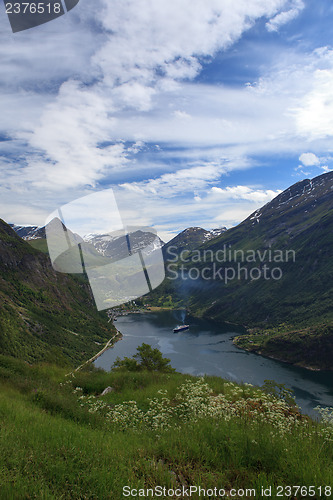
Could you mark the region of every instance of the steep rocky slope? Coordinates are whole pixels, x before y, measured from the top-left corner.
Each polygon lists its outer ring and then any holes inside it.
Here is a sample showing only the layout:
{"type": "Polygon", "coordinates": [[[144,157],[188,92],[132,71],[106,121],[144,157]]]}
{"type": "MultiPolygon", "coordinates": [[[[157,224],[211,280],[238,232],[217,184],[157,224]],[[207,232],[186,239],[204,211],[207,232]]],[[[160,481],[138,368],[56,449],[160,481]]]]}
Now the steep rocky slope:
{"type": "Polygon", "coordinates": [[[6,354],[22,358],[28,361],[45,360],[67,363],[76,363],[92,355],[100,349],[99,345],[104,343],[113,335],[113,327],[107,320],[106,314],[97,312],[85,279],[54,272],[48,258],[20,238],[7,224],[0,220],[0,352],[6,354]]]}

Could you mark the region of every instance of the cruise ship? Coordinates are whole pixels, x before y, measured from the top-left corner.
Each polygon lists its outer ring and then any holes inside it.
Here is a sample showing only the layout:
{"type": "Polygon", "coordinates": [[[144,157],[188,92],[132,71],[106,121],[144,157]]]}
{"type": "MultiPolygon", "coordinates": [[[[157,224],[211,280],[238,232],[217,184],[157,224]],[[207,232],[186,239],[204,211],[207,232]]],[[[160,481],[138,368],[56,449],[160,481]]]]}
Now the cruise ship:
{"type": "Polygon", "coordinates": [[[173,329],[173,332],[176,333],[187,330],[189,329],[189,325],[180,325],[173,329]]]}

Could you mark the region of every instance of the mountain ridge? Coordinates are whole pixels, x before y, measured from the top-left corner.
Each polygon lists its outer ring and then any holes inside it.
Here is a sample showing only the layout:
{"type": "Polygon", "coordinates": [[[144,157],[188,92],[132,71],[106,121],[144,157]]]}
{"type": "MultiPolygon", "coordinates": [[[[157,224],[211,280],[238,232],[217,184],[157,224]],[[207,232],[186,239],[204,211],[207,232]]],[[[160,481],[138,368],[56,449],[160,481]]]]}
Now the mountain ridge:
{"type": "MultiPolygon", "coordinates": [[[[241,324],[259,333],[265,331],[261,341],[248,337],[246,347],[261,353],[277,357],[277,344],[281,357],[306,365],[318,368],[320,354],[316,353],[316,360],[298,348],[305,332],[310,332],[313,342],[321,342],[323,355],[333,343],[333,333],[331,329],[333,322],[333,171],[311,179],[301,181],[290,187],[264,206],[254,212],[236,227],[186,253],[182,261],[180,252],[171,265],[167,265],[167,278],[158,290],[152,293],[152,302],[161,303],[172,297],[174,304],[184,306],[194,315],[217,321],[241,324]],[[287,332],[293,333],[294,347],[294,356],[288,355],[283,346],[289,345],[284,336],[287,332]],[[264,266],[281,269],[281,277],[276,272],[277,279],[264,279],[264,266]],[[278,263],[268,257],[275,253],[283,256],[278,263]],[[295,259],[286,260],[285,256],[287,251],[294,251],[295,259]],[[224,252],[228,258],[223,262],[216,257],[224,252]],[[252,254],[256,256],[255,261],[245,258],[252,254]],[[234,279],[226,280],[226,276],[234,275],[234,279]],[[268,340],[275,335],[270,347],[268,340]],[[261,259],[257,255],[264,255],[266,250],[266,257],[261,259]],[[227,256],[231,249],[231,259],[227,256]]],[[[333,363],[331,359],[325,362],[325,369],[333,363]]],[[[245,347],[245,337],[238,337],[243,338],[242,347],[245,347]]]]}
{"type": "Polygon", "coordinates": [[[228,229],[226,227],[218,228],[211,230],[206,230],[200,227],[189,227],[182,231],[163,246],[163,252],[166,259],[168,260],[169,253],[173,257],[179,254],[185,250],[189,251],[193,250],[202,244],[215,238],[217,238],[223,234],[228,229]]]}
{"type": "MultiPolygon", "coordinates": [[[[224,235],[207,243],[201,247],[215,252],[225,244],[231,245],[240,249],[248,249],[269,248],[282,251],[292,249],[296,252],[296,263],[280,263],[287,280],[283,283],[278,283],[275,288],[283,287],[285,292],[290,295],[290,288],[301,293],[300,286],[292,282],[291,276],[297,277],[304,286],[311,281],[311,277],[319,274],[322,276],[331,277],[330,289],[332,290],[333,276],[333,269],[329,262],[332,255],[333,243],[333,173],[324,174],[313,179],[302,181],[293,185],[263,207],[252,214],[236,227],[231,229],[224,235]],[[261,222],[256,222],[256,216],[261,222]],[[305,276],[305,270],[309,276],[305,276]]],[[[247,283],[254,293],[259,292],[260,286],[265,283],[247,283]]],[[[265,286],[264,289],[269,293],[274,295],[273,287],[265,286]]],[[[239,288],[233,299],[242,298],[242,293],[239,288]]],[[[232,308],[234,312],[235,317],[236,308],[232,308]]],[[[324,292],[321,286],[319,291],[324,292]]],[[[235,289],[237,284],[233,283],[235,289]]],[[[248,314],[249,319],[252,314],[248,314]]]]}

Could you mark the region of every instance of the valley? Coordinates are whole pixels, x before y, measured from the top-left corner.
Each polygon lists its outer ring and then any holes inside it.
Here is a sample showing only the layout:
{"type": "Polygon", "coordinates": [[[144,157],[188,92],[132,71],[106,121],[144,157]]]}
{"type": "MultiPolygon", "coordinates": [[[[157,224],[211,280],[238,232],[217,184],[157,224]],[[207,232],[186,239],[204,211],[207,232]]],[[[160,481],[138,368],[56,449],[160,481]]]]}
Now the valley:
{"type": "MultiPolygon", "coordinates": [[[[238,225],[228,230],[221,228],[209,231],[196,227],[186,229],[166,244],[160,240],[166,264],[166,278],[160,286],[143,299],[142,303],[158,307],[185,307],[192,315],[220,322],[229,322],[245,326],[249,333],[236,339],[235,343],[238,347],[313,369],[332,369],[333,323],[333,175],[332,171],[310,180],[301,181],[290,187],[238,225]]],[[[125,257],[128,251],[125,237],[121,235],[86,235],[86,254],[97,262],[110,257],[115,260],[125,257]]],[[[35,248],[45,249],[45,228],[12,226],[35,248]]],[[[153,234],[137,230],[132,239],[135,248],[139,249],[149,244],[153,234]]]]}
{"type": "MultiPolygon", "coordinates": [[[[125,483],[140,491],[147,483],[152,487],[185,488],[199,480],[208,487],[219,484],[225,493],[251,491],[258,499],[266,487],[276,496],[278,485],[303,484],[307,491],[329,499],[332,474],[332,412],[330,407],[332,358],[332,228],[332,173],[315,179],[296,184],[232,229],[208,231],[196,227],[186,229],[163,247],[167,277],[157,289],[132,303],[117,307],[115,311],[97,312],[86,276],[55,272],[50,262],[43,228],[18,228],[0,221],[0,367],[2,448],[0,480],[4,497],[37,498],[121,498],[125,483]],[[172,366],[182,372],[145,371],[128,357],[141,341],[154,345],[154,339],[163,354],[172,358],[172,366]],[[278,279],[255,279],[254,268],[264,271],[264,266],[280,267],[283,275],[278,279]],[[190,330],[178,336],[172,333],[175,322],[184,321],[185,312],[192,315],[190,330]],[[215,264],[220,266],[228,279],[204,280],[215,264]],[[116,324],[126,335],[110,350],[106,349],[119,338],[112,321],[121,316],[116,324]],[[293,367],[260,357],[256,353],[297,365],[293,367]],[[118,355],[125,356],[125,365],[118,357],[118,368],[112,366],[118,355]],[[159,317],[167,318],[167,333],[164,325],[158,325],[159,317]],[[239,264],[243,268],[241,280],[235,277],[239,264]],[[192,268],[200,275],[204,278],[191,279],[192,268]],[[178,279],[170,279],[170,263],[178,279]],[[122,312],[137,313],[142,310],[147,313],[122,316],[122,312]],[[294,396],[302,403],[303,414],[295,402],[294,396]],[[180,319],[173,316],[184,312],[180,319]]],[[[125,240],[91,234],[86,243],[90,258],[103,264],[108,254],[118,259],[126,254],[125,240]]],[[[147,235],[136,233],[137,248],[147,244],[147,235]]]]}

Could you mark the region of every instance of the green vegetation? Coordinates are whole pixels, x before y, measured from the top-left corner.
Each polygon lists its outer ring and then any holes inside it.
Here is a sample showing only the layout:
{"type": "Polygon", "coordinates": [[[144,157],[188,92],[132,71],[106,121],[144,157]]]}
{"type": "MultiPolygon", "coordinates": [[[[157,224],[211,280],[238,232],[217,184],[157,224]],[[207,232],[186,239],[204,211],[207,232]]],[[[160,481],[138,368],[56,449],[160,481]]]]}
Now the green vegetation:
{"type": "Polygon", "coordinates": [[[308,181],[303,181],[292,186],[234,228],[183,255],[184,260],[173,263],[168,275],[171,279],[166,279],[162,285],[152,293],[150,299],[152,304],[159,304],[171,297],[174,304],[185,307],[195,316],[204,317],[220,322],[229,322],[242,325],[255,330],[257,334],[237,339],[237,346],[272,356],[291,363],[322,369],[332,369],[333,287],[333,190],[333,174],[329,173],[308,181]],[[271,270],[278,267],[281,271],[281,278],[274,281],[267,272],[268,279],[257,277],[265,266],[271,270]],[[252,261],[242,258],[249,250],[264,257],[252,261]],[[215,279],[201,279],[205,269],[205,276],[214,276],[214,270],[222,269],[221,274],[215,273],[215,279]],[[282,252],[282,261],[271,259],[275,252],[282,252]],[[229,276],[236,277],[225,282],[225,268],[229,269],[229,276]],[[218,259],[226,248],[228,253],[225,261],[218,259]],[[191,279],[190,275],[192,267],[199,278],[191,279]],[[285,258],[286,252],[294,251],[294,258],[285,258]],[[212,260],[204,258],[205,253],[214,256],[212,260]],[[252,269],[256,270],[251,280],[252,269]],[[238,273],[238,265],[243,270],[238,273]],[[178,271],[178,280],[174,277],[178,271]],[[230,260],[228,252],[231,248],[230,260]],[[234,256],[233,251],[239,252],[234,256]]]}
{"type": "Polygon", "coordinates": [[[145,371],[143,370],[152,371],[164,372],[169,373],[175,371],[170,365],[170,359],[163,357],[161,352],[157,348],[153,348],[148,344],[143,343],[142,345],[137,348],[137,353],[131,358],[126,357],[122,360],[118,357],[115,362],[113,366],[114,369],[122,370],[122,369],[130,371],[145,371]]]}
{"type": "Polygon", "coordinates": [[[78,364],[94,355],[114,335],[115,330],[104,312],[98,312],[93,302],[88,284],[84,277],[71,276],[55,272],[52,268],[48,257],[19,238],[9,226],[0,220],[0,352],[32,362],[44,360],[53,363],[66,365],[78,364]]]}
{"type": "MultiPolygon", "coordinates": [[[[261,487],[272,487],[272,498],[276,497],[276,485],[331,486],[333,478],[333,414],[322,410],[323,421],[319,424],[301,415],[291,400],[287,404],[285,396],[289,392],[269,381],[264,388],[266,392],[247,384],[239,385],[214,377],[197,378],[176,373],[163,373],[156,371],[113,371],[109,373],[91,368],[66,377],[64,368],[45,364],[30,365],[17,359],[0,356],[0,444],[1,448],[0,463],[1,498],[8,499],[36,498],[73,500],[86,498],[113,499],[122,498],[123,488],[126,484],[134,488],[153,488],[160,485],[172,489],[193,485],[209,488],[223,488],[228,494],[232,488],[243,489],[255,488],[259,500],[261,487]],[[100,393],[108,386],[112,391],[101,398],[100,393]],[[271,395],[272,391],[281,395],[280,399],[271,395]]],[[[327,487],[320,498],[332,498],[327,487]]]]}
{"type": "Polygon", "coordinates": [[[36,239],[30,240],[28,241],[29,245],[30,245],[37,250],[43,252],[43,253],[48,255],[48,248],[46,238],[38,238],[36,239]]]}
{"type": "Polygon", "coordinates": [[[256,329],[252,329],[249,334],[240,336],[235,338],[234,343],[239,347],[254,352],[310,368],[329,370],[333,369],[332,364],[333,340],[333,325],[322,324],[315,327],[311,327],[298,330],[288,331],[287,325],[282,325],[278,328],[265,330],[256,329]]]}
{"type": "MultiPolygon", "coordinates": [[[[159,351],[143,343],[134,358],[118,359],[112,372],[107,373],[89,366],[68,375],[69,370],[94,354],[116,333],[106,315],[96,311],[85,279],[54,273],[47,257],[18,238],[6,224],[0,221],[0,480],[0,499],[118,499],[123,497],[123,487],[139,488],[200,486],[206,488],[223,488],[229,499],[231,489],[256,489],[251,498],[262,498],[261,489],[272,486],[271,498],[276,498],[277,486],[301,485],[316,494],[302,494],[302,498],[331,498],[333,478],[333,409],[320,409],[321,423],[301,414],[295,405],[290,389],[267,380],[261,389],[247,384],[240,385],[215,377],[198,378],[176,373],[159,351]]],[[[220,321],[244,322],[257,328],[235,341],[242,347],[313,367],[331,368],[332,338],[332,245],[333,223],[331,198],[320,192],[316,202],[304,200],[296,210],[280,198],[284,212],[282,216],[275,204],[266,206],[259,224],[249,219],[203,248],[217,250],[230,243],[238,249],[293,248],[297,253],[296,263],[283,263],[284,278],[272,286],[261,281],[231,283],[226,286],[217,282],[203,288],[201,283],[179,283],[167,281],[148,299],[150,304],[167,307],[183,303],[195,313],[220,321]]],[[[300,498],[298,493],[290,493],[288,498],[300,498]]]]}

